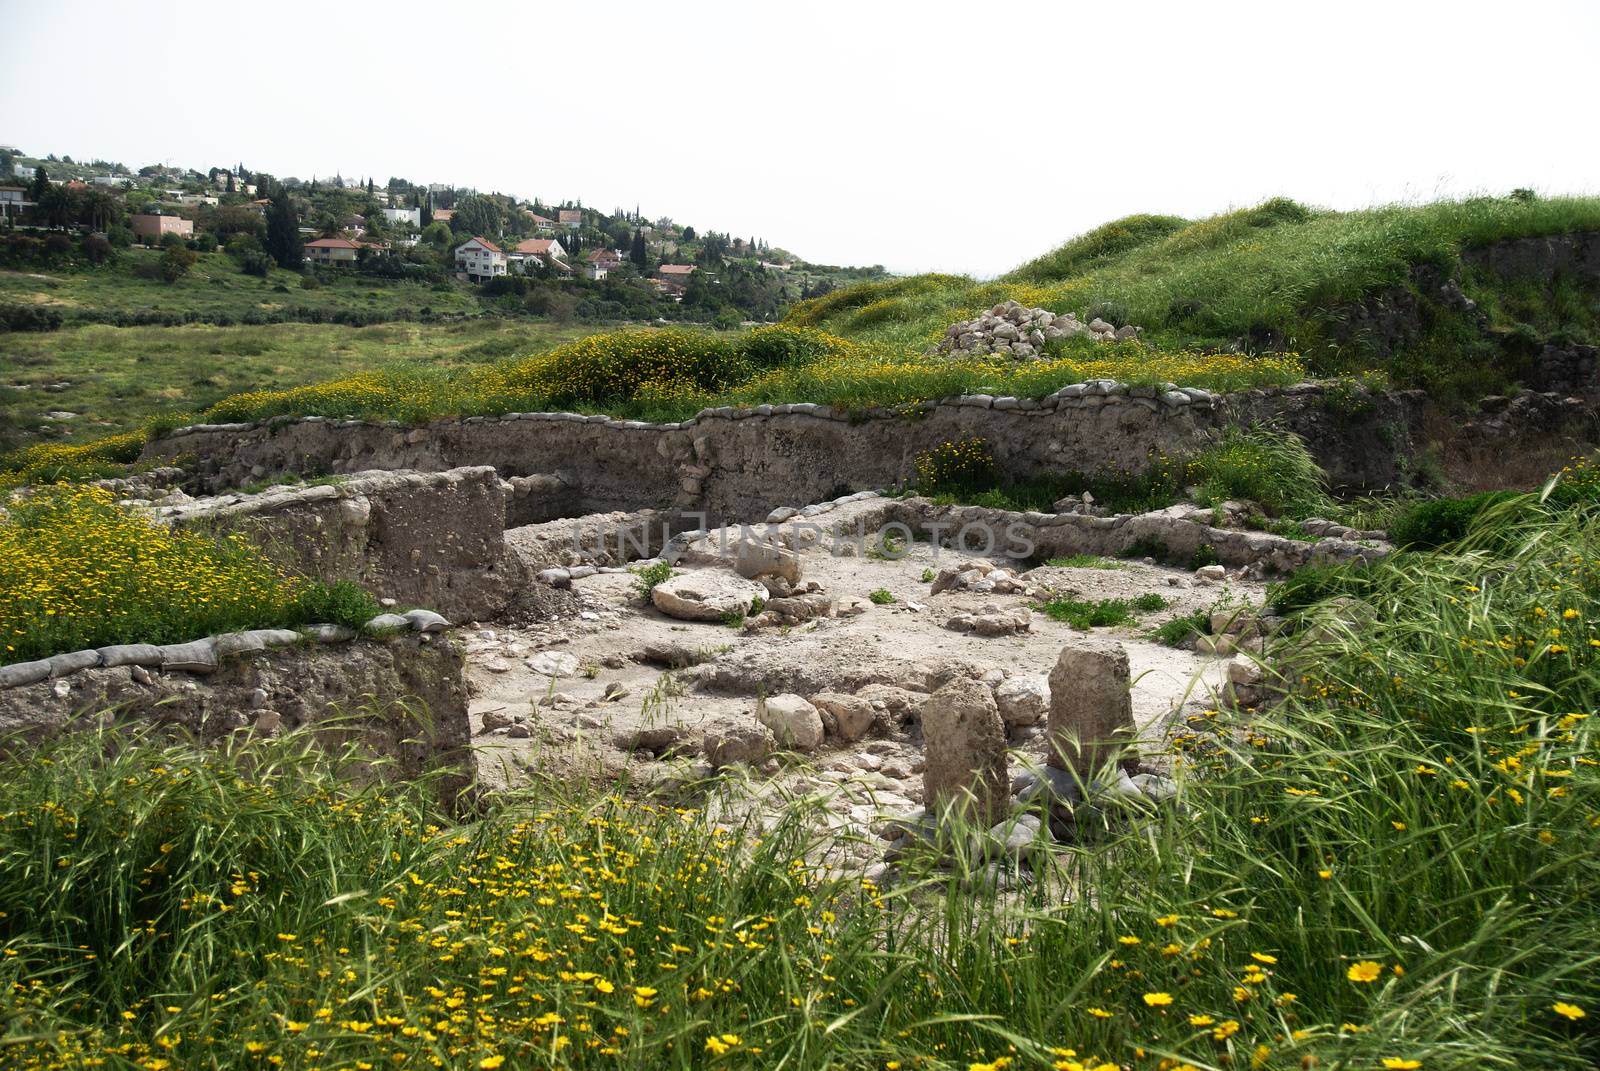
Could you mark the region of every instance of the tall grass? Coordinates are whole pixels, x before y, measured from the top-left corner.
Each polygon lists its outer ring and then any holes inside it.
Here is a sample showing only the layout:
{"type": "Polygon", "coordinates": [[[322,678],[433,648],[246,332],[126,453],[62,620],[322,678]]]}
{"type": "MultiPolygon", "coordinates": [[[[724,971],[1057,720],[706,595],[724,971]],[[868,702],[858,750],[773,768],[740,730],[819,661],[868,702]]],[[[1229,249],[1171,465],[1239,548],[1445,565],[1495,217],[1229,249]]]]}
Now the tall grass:
{"type": "Polygon", "coordinates": [[[41,1067],[101,1058],[125,1066],[275,1066],[956,1068],[989,1067],[1590,1068],[1600,1059],[1600,855],[1594,848],[1600,817],[1600,526],[1590,512],[1551,512],[1525,501],[1449,551],[1401,555],[1365,571],[1341,601],[1310,608],[1299,629],[1300,689],[1271,712],[1197,715],[1174,737],[1181,802],[1152,813],[1113,804],[1078,815],[1079,843],[1058,851],[1031,884],[1005,896],[933,874],[888,889],[816,868],[827,846],[803,805],[772,828],[634,800],[568,783],[510,794],[477,823],[453,828],[432,811],[428,788],[342,782],[338,761],[295,737],[206,751],[92,736],[59,743],[0,778],[0,974],[10,1012],[0,1050],[9,1066],[41,1067]]]}

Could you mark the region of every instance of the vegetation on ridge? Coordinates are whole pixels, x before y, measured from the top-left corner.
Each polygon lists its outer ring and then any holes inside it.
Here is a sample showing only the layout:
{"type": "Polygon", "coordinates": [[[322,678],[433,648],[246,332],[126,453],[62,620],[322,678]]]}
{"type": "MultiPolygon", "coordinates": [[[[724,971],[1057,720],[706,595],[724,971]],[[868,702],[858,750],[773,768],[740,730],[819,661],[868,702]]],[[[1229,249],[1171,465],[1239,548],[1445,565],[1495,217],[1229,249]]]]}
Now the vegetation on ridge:
{"type": "Polygon", "coordinates": [[[1525,374],[1531,340],[1547,337],[1600,341],[1600,294],[1594,282],[1558,272],[1548,277],[1507,278],[1461,262],[1461,251],[1502,239],[1600,231],[1600,198],[1542,198],[1520,192],[1512,196],[1338,212],[1311,209],[1283,199],[1193,222],[1158,216],[1133,216],[1106,224],[989,283],[950,275],[924,275],[852,286],[791,307],[787,322],[826,328],[851,338],[919,350],[937,341],[946,327],[1006,300],[1141,326],[1144,339],[1160,349],[1292,350],[1303,354],[1313,375],[1328,376],[1379,368],[1405,386],[1421,386],[1469,399],[1499,390],[1525,374]],[[1348,315],[1352,307],[1391,290],[1404,295],[1419,307],[1414,332],[1391,353],[1382,338],[1362,332],[1348,315]],[[1462,291],[1477,304],[1471,313],[1412,274],[1419,265],[1458,274],[1462,291]]]}

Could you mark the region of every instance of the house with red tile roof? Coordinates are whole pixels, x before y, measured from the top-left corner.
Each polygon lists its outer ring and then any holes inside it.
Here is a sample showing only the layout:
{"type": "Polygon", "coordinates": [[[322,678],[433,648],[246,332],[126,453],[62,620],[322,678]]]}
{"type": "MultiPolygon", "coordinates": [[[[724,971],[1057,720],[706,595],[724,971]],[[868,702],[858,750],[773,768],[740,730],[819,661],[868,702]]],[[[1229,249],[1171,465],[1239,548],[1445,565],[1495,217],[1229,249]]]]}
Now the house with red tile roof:
{"type": "Polygon", "coordinates": [[[581,209],[560,209],[558,215],[560,224],[571,230],[577,230],[582,226],[583,214],[581,209]]]}
{"type": "Polygon", "coordinates": [[[321,238],[304,243],[305,260],[311,264],[338,266],[354,266],[358,258],[358,252],[363,244],[344,238],[321,238]]]}

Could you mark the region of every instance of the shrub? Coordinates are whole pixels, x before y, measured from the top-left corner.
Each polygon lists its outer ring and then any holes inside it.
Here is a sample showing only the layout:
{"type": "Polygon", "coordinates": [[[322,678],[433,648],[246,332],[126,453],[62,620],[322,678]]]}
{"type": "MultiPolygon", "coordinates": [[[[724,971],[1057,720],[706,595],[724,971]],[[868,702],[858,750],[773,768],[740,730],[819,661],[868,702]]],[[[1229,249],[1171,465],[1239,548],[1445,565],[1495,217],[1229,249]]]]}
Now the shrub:
{"type": "Polygon", "coordinates": [[[292,617],[296,623],[313,624],[324,623],[340,625],[357,630],[384,611],[371,594],[352,581],[340,580],[329,584],[313,582],[305,586],[295,601],[292,611],[292,617]]]}
{"type": "Polygon", "coordinates": [[[1210,611],[1206,609],[1197,609],[1187,614],[1172,618],[1156,627],[1151,634],[1157,642],[1170,647],[1181,647],[1192,638],[1209,632],[1210,611]]]}
{"type": "Polygon", "coordinates": [[[1154,612],[1163,609],[1167,606],[1167,600],[1158,593],[1151,592],[1139,595],[1132,602],[1133,609],[1138,612],[1154,612]]]}
{"type": "Polygon", "coordinates": [[[1269,512],[1300,518],[1325,510],[1332,504],[1326,490],[1327,477],[1298,435],[1265,425],[1256,425],[1249,428],[1229,427],[1219,442],[1202,451],[1187,463],[1185,479],[1196,485],[1196,499],[1203,505],[1214,505],[1229,499],[1241,499],[1257,503],[1269,512]]]}
{"type": "Polygon", "coordinates": [[[176,282],[188,273],[196,261],[196,254],[180,244],[168,244],[161,256],[159,264],[159,272],[162,279],[170,284],[176,282]]]}
{"type": "Polygon", "coordinates": [[[1417,548],[1436,548],[1457,542],[1466,536],[1474,521],[1486,508],[1516,497],[1512,492],[1490,491],[1463,497],[1446,497],[1420,502],[1405,509],[1393,520],[1388,531],[1389,537],[1396,545],[1417,548]]]}
{"type": "Polygon", "coordinates": [[[1304,610],[1334,596],[1359,591],[1365,574],[1363,565],[1308,565],[1294,572],[1282,580],[1271,583],[1267,586],[1266,603],[1281,613],[1288,614],[1304,610]]]}
{"type": "Polygon", "coordinates": [[[999,478],[989,442],[981,437],[969,437],[955,441],[947,441],[929,451],[918,454],[914,460],[917,491],[929,495],[950,494],[979,491],[992,488],[999,478]]]}
{"type": "Polygon", "coordinates": [[[60,328],[63,318],[60,311],[54,307],[42,305],[9,305],[0,305],[0,331],[52,331],[60,328]]]}
{"type": "Polygon", "coordinates": [[[1125,600],[1109,599],[1092,602],[1067,598],[1062,598],[1034,604],[1033,609],[1056,621],[1066,623],[1079,630],[1086,630],[1096,627],[1109,627],[1127,623],[1133,616],[1130,605],[1125,600]]]}
{"type": "Polygon", "coordinates": [[[886,589],[880,588],[872,591],[867,595],[871,602],[878,605],[885,605],[894,604],[897,600],[895,595],[886,589]]]}
{"type": "Polygon", "coordinates": [[[660,561],[651,565],[635,570],[635,590],[642,599],[649,600],[655,587],[674,575],[670,562],[660,561]]]}

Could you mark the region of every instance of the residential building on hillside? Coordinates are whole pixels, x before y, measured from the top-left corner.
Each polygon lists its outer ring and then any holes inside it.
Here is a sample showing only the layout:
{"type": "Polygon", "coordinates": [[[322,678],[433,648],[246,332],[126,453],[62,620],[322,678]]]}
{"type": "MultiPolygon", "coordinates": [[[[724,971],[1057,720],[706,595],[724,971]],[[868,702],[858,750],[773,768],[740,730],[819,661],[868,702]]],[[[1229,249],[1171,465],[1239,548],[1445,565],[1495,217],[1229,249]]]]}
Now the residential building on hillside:
{"type": "Polygon", "coordinates": [[[623,259],[620,253],[615,250],[602,248],[591,251],[585,259],[585,273],[590,280],[599,280],[605,278],[609,272],[616,270],[621,267],[623,259]]]}
{"type": "Polygon", "coordinates": [[[321,238],[316,240],[304,243],[304,253],[306,261],[315,264],[335,266],[355,266],[361,244],[344,238],[321,238]]]}
{"type": "Polygon", "coordinates": [[[421,209],[416,207],[410,208],[385,208],[381,211],[386,221],[390,223],[403,223],[417,229],[421,229],[421,209]]]}
{"type": "Polygon", "coordinates": [[[447,224],[451,222],[455,211],[451,209],[435,209],[432,214],[433,222],[443,222],[447,224]]]}
{"type": "Polygon", "coordinates": [[[686,289],[689,276],[697,270],[695,265],[663,264],[657,270],[654,277],[657,286],[662,292],[681,297],[686,289]]]}
{"type": "Polygon", "coordinates": [[[0,217],[8,218],[20,212],[23,208],[33,203],[26,200],[26,188],[21,186],[0,186],[0,217]]]}
{"type": "Polygon", "coordinates": [[[476,236],[456,248],[455,257],[458,273],[463,274],[469,281],[484,282],[497,276],[503,276],[507,273],[508,259],[504,251],[489,239],[476,236]]]}
{"type": "Polygon", "coordinates": [[[125,176],[109,175],[91,176],[89,181],[91,185],[103,187],[118,188],[124,188],[130,186],[132,182],[131,178],[125,176]]]}
{"type": "Polygon", "coordinates": [[[558,213],[559,223],[570,230],[577,230],[582,226],[583,214],[581,209],[560,209],[558,213]]]}
{"type": "Polygon", "coordinates": [[[533,224],[537,234],[544,235],[554,234],[558,227],[557,222],[529,210],[524,210],[525,214],[533,224]]]}
{"type": "Polygon", "coordinates": [[[536,239],[521,240],[510,252],[507,257],[510,268],[520,274],[526,274],[534,260],[552,267],[559,265],[564,266],[565,250],[556,239],[536,239]]]}
{"type": "Polygon", "coordinates": [[[192,221],[175,215],[148,213],[130,215],[128,224],[136,237],[147,243],[157,243],[165,234],[174,234],[182,238],[192,238],[194,234],[194,226],[192,221]]]}

